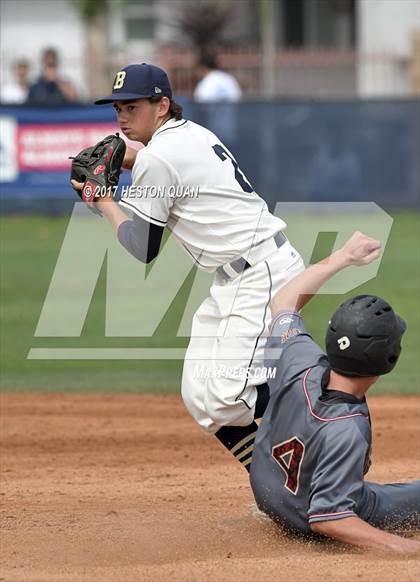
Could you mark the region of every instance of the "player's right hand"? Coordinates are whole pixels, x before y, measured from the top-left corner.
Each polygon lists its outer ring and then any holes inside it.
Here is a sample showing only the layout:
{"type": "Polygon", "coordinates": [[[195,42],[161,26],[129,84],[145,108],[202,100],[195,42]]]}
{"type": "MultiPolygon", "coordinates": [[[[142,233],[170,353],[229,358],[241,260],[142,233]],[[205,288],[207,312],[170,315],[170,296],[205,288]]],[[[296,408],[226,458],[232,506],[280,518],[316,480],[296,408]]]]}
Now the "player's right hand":
{"type": "Polygon", "coordinates": [[[340,251],[347,265],[367,265],[377,259],[381,254],[381,242],[366,235],[357,230],[345,244],[340,251]]]}
{"type": "Polygon", "coordinates": [[[83,189],[84,185],[85,184],[72,179],[70,180],[72,188],[77,192],[81,192],[83,189]]]}

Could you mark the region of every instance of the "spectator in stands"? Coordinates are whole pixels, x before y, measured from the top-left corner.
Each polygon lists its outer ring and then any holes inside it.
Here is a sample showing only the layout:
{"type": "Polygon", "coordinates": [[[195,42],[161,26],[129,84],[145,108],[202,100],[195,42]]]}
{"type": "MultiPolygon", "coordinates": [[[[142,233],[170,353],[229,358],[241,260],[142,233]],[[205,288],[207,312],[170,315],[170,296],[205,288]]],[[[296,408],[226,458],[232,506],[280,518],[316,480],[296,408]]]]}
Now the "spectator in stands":
{"type": "Polygon", "coordinates": [[[233,102],[241,100],[242,92],[240,86],[233,76],[221,70],[219,70],[216,57],[211,54],[203,54],[200,59],[197,66],[197,75],[199,80],[194,91],[194,99],[198,102],[212,102],[229,101],[233,102]]]}
{"type": "Polygon", "coordinates": [[[29,86],[29,62],[23,59],[19,59],[13,65],[13,81],[1,87],[0,96],[0,101],[7,104],[21,104],[25,102],[27,98],[29,86]]]}
{"type": "Polygon", "coordinates": [[[203,54],[197,63],[196,71],[199,81],[194,92],[194,100],[200,104],[196,113],[197,121],[215,133],[229,149],[235,150],[237,146],[238,132],[238,123],[236,103],[241,99],[242,93],[239,85],[234,77],[218,68],[216,57],[212,54],[203,54]]]}
{"type": "Polygon", "coordinates": [[[61,105],[71,103],[77,101],[77,93],[71,82],[62,78],[59,74],[58,68],[59,62],[57,51],[53,48],[46,48],[42,54],[42,69],[41,76],[34,84],[30,86],[27,101],[27,105],[61,105]]]}

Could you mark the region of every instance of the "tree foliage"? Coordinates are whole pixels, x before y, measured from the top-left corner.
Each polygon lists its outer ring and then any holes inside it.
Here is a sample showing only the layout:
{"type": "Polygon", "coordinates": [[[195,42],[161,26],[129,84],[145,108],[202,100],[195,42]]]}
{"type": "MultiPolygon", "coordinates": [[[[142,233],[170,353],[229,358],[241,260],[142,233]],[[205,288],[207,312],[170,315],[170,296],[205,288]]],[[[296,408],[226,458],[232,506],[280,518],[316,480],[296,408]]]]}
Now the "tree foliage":
{"type": "MultiPolygon", "coordinates": [[[[92,20],[102,12],[106,12],[108,8],[108,0],[71,0],[72,4],[76,6],[80,13],[83,19],[88,22],[92,20]]],[[[127,0],[110,0],[114,2],[118,2],[123,6],[127,0]]]]}
{"type": "Polygon", "coordinates": [[[204,51],[220,43],[223,37],[227,27],[232,17],[232,5],[223,5],[212,2],[206,2],[197,4],[187,3],[180,12],[174,24],[189,38],[194,46],[200,51],[204,51]]]}

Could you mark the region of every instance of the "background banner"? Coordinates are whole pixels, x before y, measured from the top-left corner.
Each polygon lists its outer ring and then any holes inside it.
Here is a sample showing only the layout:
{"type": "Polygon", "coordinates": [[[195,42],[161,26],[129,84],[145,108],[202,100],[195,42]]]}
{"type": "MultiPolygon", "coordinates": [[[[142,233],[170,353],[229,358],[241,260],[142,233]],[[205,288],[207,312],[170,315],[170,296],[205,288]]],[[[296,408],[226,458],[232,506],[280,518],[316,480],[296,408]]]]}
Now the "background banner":
{"type": "MultiPolygon", "coordinates": [[[[213,130],[232,152],[255,190],[266,199],[271,209],[279,201],[373,201],[389,207],[419,207],[418,131],[419,113],[417,102],[413,100],[377,101],[314,101],[300,102],[268,101],[233,103],[198,104],[183,100],[185,116],[213,130]]],[[[75,106],[71,107],[41,109],[21,107],[0,107],[1,138],[0,192],[7,210],[31,211],[33,201],[61,200],[74,201],[74,194],[69,184],[70,156],[118,129],[112,107],[75,106]]],[[[130,174],[124,171],[120,184],[130,184],[130,174]]]]}

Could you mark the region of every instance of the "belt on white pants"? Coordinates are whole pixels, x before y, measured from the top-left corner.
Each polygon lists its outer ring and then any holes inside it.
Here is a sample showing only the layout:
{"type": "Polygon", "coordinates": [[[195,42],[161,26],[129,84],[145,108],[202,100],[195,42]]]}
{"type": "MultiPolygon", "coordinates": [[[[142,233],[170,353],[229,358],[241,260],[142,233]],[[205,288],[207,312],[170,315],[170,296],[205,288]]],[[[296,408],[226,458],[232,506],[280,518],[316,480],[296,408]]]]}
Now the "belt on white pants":
{"type": "Polygon", "coordinates": [[[217,273],[226,280],[229,280],[234,278],[246,270],[262,261],[272,254],[288,240],[286,236],[280,231],[276,235],[258,244],[250,249],[247,259],[242,257],[217,268],[217,273]]]}

